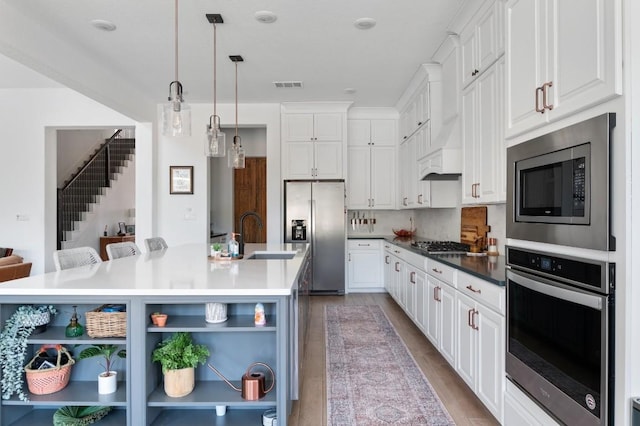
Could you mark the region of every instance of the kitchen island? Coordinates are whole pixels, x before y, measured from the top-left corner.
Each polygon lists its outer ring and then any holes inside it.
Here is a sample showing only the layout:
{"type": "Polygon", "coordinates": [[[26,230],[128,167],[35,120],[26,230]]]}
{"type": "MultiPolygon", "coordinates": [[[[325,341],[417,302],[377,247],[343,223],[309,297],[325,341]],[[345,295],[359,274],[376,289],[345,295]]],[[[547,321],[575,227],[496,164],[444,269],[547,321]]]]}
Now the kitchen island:
{"type": "Polygon", "coordinates": [[[29,402],[20,401],[15,396],[0,403],[0,425],[49,425],[54,411],[64,405],[108,405],[114,409],[100,424],[113,425],[260,424],[262,412],[270,408],[277,408],[279,424],[286,425],[292,397],[297,394],[298,288],[303,278],[309,255],[307,244],[247,244],[245,259],[218,261],[208,258],[208,245],[190,244],[159,251],[13,281],[0,285],[0,318],[3,324],[21,304],[52,304],[60,312],[45,331],[29,337],[26,364],[41,344],[62,344],[76,353],[83,345],[103,343],[115,344],[127,348],[127,358],[116,364],[119,379],[118,390],[110,395],[97,395],[97,377],[100,368],[87,359],[73,364],[70,383],[61,391],[47,395],[29,394],[29,402]],[[182,398],[170,398],[165,395],[160,366],[151,362],[151,353],[158,343],[178,330],[191,332],[196,342],[207,345],[211,354],[208,361],[239,387],[241,377],[253,362],[263,362],[272,367],[276,376],[276,385],[266,396],[256,401],[246,401],[208,368],[199,366],[196,370],[196,387],[192,393],[182,398]],[[66,338],[64,331],[75,305],[84,325],[86,313],[104,304],[125,305],[127,313],[126,337],[91,338],[86,334],[76,338],[66,338]],[[205,304],[209,302],[227,303],[228,320],[220,323],[206,323],[205,304]],[[267,323],[263,326],[254,326],[255,303],[264,304],[267,323]],[[153,312],[167,313],[169,317],[165,327],[154,326],[149,319],[153,312]],[[216,417],[215,405],[228,406],[225,417],[216,417]],[[292,257],[288,259],[267,259],[263,257],[292,257]],[[262,259],[251,258],[254,252],[262,259]]]}

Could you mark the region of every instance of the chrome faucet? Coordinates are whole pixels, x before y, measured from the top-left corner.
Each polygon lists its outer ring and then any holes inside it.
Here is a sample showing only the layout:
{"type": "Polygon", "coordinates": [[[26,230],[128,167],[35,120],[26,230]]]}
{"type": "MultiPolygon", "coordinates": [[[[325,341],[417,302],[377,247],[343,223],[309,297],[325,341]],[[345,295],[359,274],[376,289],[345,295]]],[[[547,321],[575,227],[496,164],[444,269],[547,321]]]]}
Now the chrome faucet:
{"type": "Polygon", "coordinates": [[[263,227],[263,223],[259,215],[255,212],[251,211],[247,211],[241,215],[240,220],[240,233],[239,242],[239,255],[244,255],[244,220],[249,216],[254,216],[256,219],[259,228],[262,229],[263,227]]]}

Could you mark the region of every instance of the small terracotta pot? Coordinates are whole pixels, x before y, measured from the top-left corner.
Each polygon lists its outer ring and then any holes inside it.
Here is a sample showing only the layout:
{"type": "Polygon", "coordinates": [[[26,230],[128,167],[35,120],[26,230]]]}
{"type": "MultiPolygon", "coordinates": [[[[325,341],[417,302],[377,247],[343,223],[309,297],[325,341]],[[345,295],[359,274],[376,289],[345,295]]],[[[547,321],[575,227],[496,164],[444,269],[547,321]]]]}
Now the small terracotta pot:
{"type": "Polygon", "coordinates": [[[167,314],[159,314],[155,316],[155,321],[157,326],[159,327],[163,327],[167,324],[166,323],[168,316],[167,314]]]}

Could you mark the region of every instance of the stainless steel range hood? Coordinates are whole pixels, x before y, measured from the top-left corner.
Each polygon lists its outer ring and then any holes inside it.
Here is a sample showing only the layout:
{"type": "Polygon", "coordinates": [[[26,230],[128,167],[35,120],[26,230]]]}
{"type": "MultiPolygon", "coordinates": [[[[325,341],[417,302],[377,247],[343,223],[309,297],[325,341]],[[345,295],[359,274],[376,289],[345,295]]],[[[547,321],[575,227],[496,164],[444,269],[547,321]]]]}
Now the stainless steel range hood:
{"type": "Polygon", "coordinates": [[[418,166],[419,178],[422,180],[457,180],[460,176],[462,172],[462,160],[461,139],[458,114],[447,122],[443,124],[432,144],[435,150],[418,161],[418,166]]]}

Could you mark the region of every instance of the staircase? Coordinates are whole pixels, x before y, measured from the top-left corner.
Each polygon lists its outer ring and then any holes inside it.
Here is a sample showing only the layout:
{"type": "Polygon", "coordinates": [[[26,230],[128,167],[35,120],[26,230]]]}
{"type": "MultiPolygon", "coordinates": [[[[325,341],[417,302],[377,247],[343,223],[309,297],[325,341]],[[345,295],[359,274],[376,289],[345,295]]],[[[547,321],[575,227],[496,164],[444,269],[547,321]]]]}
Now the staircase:
{"type": "Polygon", "coordinates": [[[120,137],[121,129],[116,132],[100,146],[76,173],[58,190],[57,223],[57,243],[58,249],[62,249],[63,242],[67,241],[72,231],[77,230],[78,222],[83,220],[86,213],[92,211],[92,205],[98,203],[100,196],[105,194],[106,190],[126,166],[128,161],[133,159],[135,151],[135,139],[120,137]]]}

